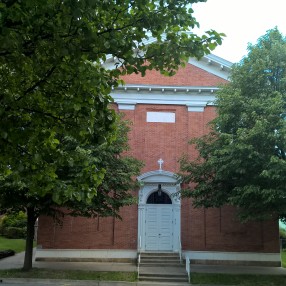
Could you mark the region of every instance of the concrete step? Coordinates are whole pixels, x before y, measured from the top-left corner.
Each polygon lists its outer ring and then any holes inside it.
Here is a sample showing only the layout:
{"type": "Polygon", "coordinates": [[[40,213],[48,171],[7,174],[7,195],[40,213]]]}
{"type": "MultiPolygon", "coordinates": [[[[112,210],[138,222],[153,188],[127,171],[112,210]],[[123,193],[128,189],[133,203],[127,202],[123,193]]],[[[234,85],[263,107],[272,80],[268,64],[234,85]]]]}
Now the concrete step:
{"type": "Polygon", "coordinates": [[[143,252],[142,254],[141,252],[141,257],[165,257],[163,258],[170,257],[178,257],[178,254],[176,253],[159,253],[147,252],[143,252]]]}
{"type": "Polygon", "coordinates": [[[152,267],[157,265],[160,266],[168,266],[166,265],[173,266],[180,265],[180,260],[178,256],[178,254],[170,253],[142,253],[141,256],[141,265],[147,266],[148,263],[152,267]]]}
{"type": "Polygon", "coordinates": [[[147,277],[153,277],[155,276],[159,278],[159,277],[163,278],[168,277],[179,278],[183,278],[181,277],[185,278],[187,276],[184,274],[173,274],[159,273],[161,274],[157,273],[158,274],[150,273],[142,273],[142,276],[147,277]]]}
{"type": "Polygon", "coordinates": [[[165,258],[164,257],[152,256],[149,256],[145,257],[141,257],[140,267],[141,266],[147,266],[154,267],[158,266],[163,267],[165,266],[182,267],[182,265],[179,258],[174,256],[170,257],[169,256],[165,258]]]}
{"type": "Polygon", "coordinates": [[[174,261],[178,261],[178,262],[180,261],[179,257],[171,256],[167,256],[163,257],[159,256],[141,256],[141,260],[159,260],[170,261],[168,260],[174,261]]]}
{"type": "Polygon", "coordinates": [[[167,266],[172,267],[177,267],[179,268],[184,267],[179,263],[165,262],[161,261],[163,262],[146,262],[148,263],[142,262],[140,263],[140,267],[169,267],[167,266]]]}
{"type": "MultiPolygon", "coordinates": [[[[191,285],[187,282],[168,282],[164,281],[166,282],[152,282],[152,285],[165,286],[189,286],[191,285]]],[[[150,281],[141,281],[137,282],[137,285],[144,286],[150,286],[150,281]]]]}
{"type": "Polygon", "coordinates": [[[142,255],[146,255],[146,256],[150,255],[153,256],[151,255],[164,256],[178,256],[178,253],[174,252],[155,252],[149,251],[147,252],[141,252],[142,255]]]}
{"type": "Polygon", "coordinates": [[[148,267],[141,266],[143,267],[140,267],[139,272],[141,274],[153,275],[155,274],[167,276],[165,275],[173,275],[171,276],[180,275],[186,275],[186,271],[184,267],[177,267],[167,266],[159,267],[161,266],[150,267],[146,266],[148,267]]]}
{"type": "Polygon", "coordinates": [[[181,283],[188,283],[188,278],[183,264],[180,263],[179,255],[176,253],[154,253],[148,252],[150,253],[141,253],[141,261],[139,271],[139,281],[153,282],[160,283],[174,283],[174,285],[178,285],[181,283]]]}
{"type": "Polygon", "coordinates": [[[150,276],[145,276],[141,275],[143,276],[139,276],[139,281],[162,282],[171,282],[176,283],[180,282],[182,283],[186,283],[188,282],[188,278],[186,277],[164,277],[150,276]]]}

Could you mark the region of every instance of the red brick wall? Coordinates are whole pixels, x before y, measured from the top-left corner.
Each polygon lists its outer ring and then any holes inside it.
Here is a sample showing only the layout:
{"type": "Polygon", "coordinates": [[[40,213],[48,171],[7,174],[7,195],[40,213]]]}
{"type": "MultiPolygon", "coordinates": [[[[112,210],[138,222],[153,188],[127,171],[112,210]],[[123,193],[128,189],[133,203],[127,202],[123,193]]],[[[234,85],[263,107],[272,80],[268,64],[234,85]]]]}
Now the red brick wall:
{"type": "Polygon", "coordinates": [[[182,206],[182,243],[183,249],[189,250],[206,251],[231,251],[246,252],[244,251],[272,253],[279,252],[278,231],[278,221],[256,222],[241,224],[235,215],[236,213],[234,207],[226,206],[220,209],[195,209],[191,207],[191,200],[184,200],[182,206]]]}
{"type": "MultiPolygon", "coordinates": [[[[124,110],[125,118],[133,122],[129,136],[131,149],[130,153],[145,163],[142,173],[158,169],[158,158],[164,159],[163,169],[176,173],[180,170],[178,160],[183,153],[188,153],[192,159],[196,154],[194,148],[187,143],[189,139],[203,135],[208,131],[207,123],[215,117],[215,109],[207,106],[203,112],[188,112],[187,106],[156,105],[137,104],[135,110],[124,110]],[[176,112],[176,123],[152,123],[146,122],[146,114],[149,111],[176,112]]],[[[255,223],[242,225],[234,217],[235,210],[229,206],[221,209],[195,209],[191,207],[191,201],[186,199],[182,201],[181,220],[181,233],[183,249],[193,250],[244,251],[279,252],[278,239],[278,222],[255,223]]],[[[38,242],[43,248],[112,249],[137,249],[137,224],[138,218],[137,205],[129,207],[124,207],[121,211],[122,221],[111,218],[90,219],[66,217],[62,227],[55,226],[50,218],[40,217],[38,242]]],[[[206,86],[214,86],[225,81],[189,64],[185,70],[181,69],[175,77],[164,77],[156,72],[148,72],[145,79],[134,75],[123,78],[127,83],[206,86]]]]}
{"type": "Polygon", "coordinates": [[[165,76],[154,70],[150,71],[147,71],[144,77],[134,74],[123,76],[122,78],[125,82],[129,84],[152,85],[158,85],[181,86],[216,86],[219,84],[227,83],[227,81],[219,77],[209,73],[197,67],[187,63],[186,68],[182,68],[178,70],[177,74],[171,77],[165,76]]]}
{"type": "Polygon", "coordinates": [[[63,225],[58,225],[53,222],[52,218],[44,216],[41,216],[39,220],[38,241],[38,245],[41,245],[45,249],[137,249],[137,205],[126,207],[124,207],[121,212],[122,220],[110,218],[92,218],[72,217],[66,216],[63,221],[63,225]]]}

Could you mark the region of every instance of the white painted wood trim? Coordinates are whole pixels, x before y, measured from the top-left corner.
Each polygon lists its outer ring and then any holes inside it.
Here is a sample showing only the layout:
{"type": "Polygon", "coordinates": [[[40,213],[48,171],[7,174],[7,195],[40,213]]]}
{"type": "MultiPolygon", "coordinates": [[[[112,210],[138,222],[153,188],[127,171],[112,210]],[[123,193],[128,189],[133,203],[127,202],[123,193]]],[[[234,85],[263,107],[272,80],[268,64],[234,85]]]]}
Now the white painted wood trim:
{"type": "Polygon", "coordinates": [[[210,105],[214,105],[215,95],[215,91],[219,89],[214,87],[203,90],[197,87],[191,94],[188,90],[188,93],[185,88],[180,91],[169,90],[163,92],[159,89],[149,88],[148,90],[146,85],[144,89],[136,90],[136,86],[131,87],[129,86],[125,89],[116,89],[112,91],[111,95],[114,100],[114,102],[118,104],[118,108],[122,110],[134,110],[137,103],[138,104],[163,105],[183,105],[187,107],[189,111],[202,112],[206,106],[210,105]]]}
{"type": "Polygon", "coordinates": [[[208,55],[199,60],[198,62],[198,60],[194,58],[190,58],[188,62],[188,63],[193,65],[207,72],[224,79],[229,80],[230,73],[233,63],[230,62],[214,55],[208,55]]]}
{"type": "Polygon", "coordinates": [[[178,253],[179,249],[179,242],[178,238],[180,234],[181,230],[181,200],[178,192],[180,189],[180,177],[173,173],[168,171],[162,170],[155,170],[140,175],[137,178],[141,185],[139,192],[138,213],[138,250],[143,251],[145,250],[145,238],[146,234],[145,225],[145,221],[146,209],[148,206],[146,202],[150,194],[157,190],[158,184],[162,184],[162,190],[169,195],[172,201],[173,213],[173,251],[178,253]]]}
{"type": "MultiPolygon", "coordinates": [[[[229,78],[230,71],[233,64],[233,63],[224,59],[213,54],[209,54],[204,56],[199,60],[195,58],[189,58],[188,63],[192,64],[206,71],[225,79],[229,78]]],[[[112,70],[117,68],[118,58],[111,55],[107,55],[107,58],[105,63],[103,63],[103,67],[109,70],[112,70]]],[[[155,38],[150,37],[150,39],[146,42],[147,46],[149,43],[156,42],[155,38]]]]}

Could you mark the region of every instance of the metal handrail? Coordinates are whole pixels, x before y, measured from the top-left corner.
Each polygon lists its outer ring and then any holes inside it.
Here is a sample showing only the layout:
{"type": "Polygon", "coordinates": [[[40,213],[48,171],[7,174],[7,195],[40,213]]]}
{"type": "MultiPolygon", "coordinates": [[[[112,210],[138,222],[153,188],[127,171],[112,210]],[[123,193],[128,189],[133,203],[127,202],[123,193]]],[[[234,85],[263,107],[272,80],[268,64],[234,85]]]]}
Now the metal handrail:
{"type": "Polygon", "coordinates": [[[141,253],[142,243],[142,238],[140,235],[139,240],[139,253],[141,253]]]}
{"type": "Polygon", "coordinates": [[[188,275],[188,282],[191,283],[191,276],[190,263],[190,259],[187,255],[186,258],[186,271],[188,275]]]}
{"type": "Polygon", "coordinates": [[[141,260],[141,253],[138,254],[137,269],[137,278],[139,279],[140,264],[141,260]]]}
{"type": "Polygon", "coordinates": [[[137,278],[139,279],[140,266],[141,260],[141,253],[142,243],[142,239],[140,235],[139,240],[139,244],[138,253],[137,268],[137,278]]]}
{"type": "Polygon", "coordinates": [[[179,248],[179,252],[180,262],[182,265],[182,246],[180,236],[179,234],[178,238],[179,248]]]}

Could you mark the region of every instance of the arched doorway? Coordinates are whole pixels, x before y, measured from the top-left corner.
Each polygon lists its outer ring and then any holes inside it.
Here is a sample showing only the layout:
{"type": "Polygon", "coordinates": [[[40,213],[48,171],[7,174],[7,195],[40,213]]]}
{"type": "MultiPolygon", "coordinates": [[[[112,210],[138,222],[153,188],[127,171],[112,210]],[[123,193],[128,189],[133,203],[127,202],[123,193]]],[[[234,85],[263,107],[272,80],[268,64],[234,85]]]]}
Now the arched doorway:
{"type": "Polygon", "coordinates": [[[175,174],[161,170],[146,173],[138,177],[138,179],[142,186],[139,192],[138,219],[138,248],[142,251],[172,251],[176,252],[179,250],[180,230],[180,199],[178,195],[179,186],[178,179],[179,179],[175,174]]]}

